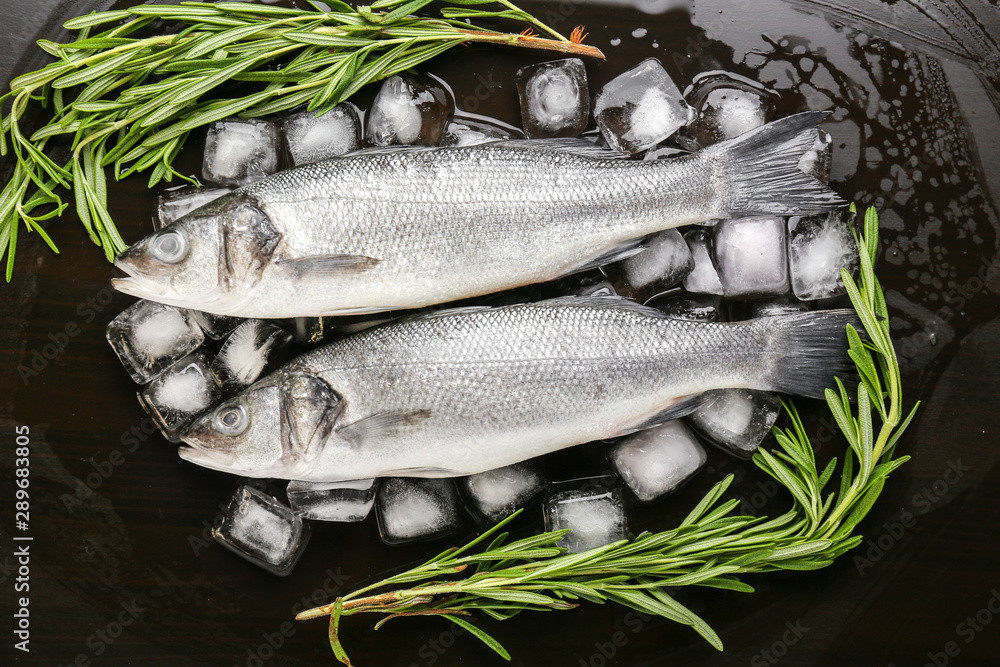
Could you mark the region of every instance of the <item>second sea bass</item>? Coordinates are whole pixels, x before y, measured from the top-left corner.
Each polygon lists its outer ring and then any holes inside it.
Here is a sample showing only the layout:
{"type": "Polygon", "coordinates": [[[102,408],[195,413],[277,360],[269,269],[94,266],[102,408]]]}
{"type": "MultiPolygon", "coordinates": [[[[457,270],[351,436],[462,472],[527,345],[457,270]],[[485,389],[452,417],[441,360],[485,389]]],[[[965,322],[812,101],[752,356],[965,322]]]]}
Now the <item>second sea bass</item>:
{"type": "Polygon", "coordinates": [[[507,141],[465,147],[400,149],[359,153],[282,172],[216,200],[123,251],[115,263],[128,277],[113,280],[116,289],[142,298],[218,314],[265,318],[350,314],[423,307],[553,279],[642,251],[638,240],[659,230],[717,219],[753,215],[818,213],[844,204],[834,192],[799,169],[800,158],[812,146],[822,111],[790,116],[689,156],[668,160],[640,161],[607,158],[614,153],[577,140],[507,141]]]}
{"type": "Polygon", "coordinates": [[[386,476],[463,476],[501,467],[574,445],[635,432],[685,414],[698,406],[697,394],[716,388],[746,388],[820,397],[836,375],[850,382],[845,325],[857,322],[852,311],[818,311],[725,324],[670,320],[660,311],[614,297],[571,297],[499,308],[465,308],[414,316],[377,327],[306,353],[199,419],[183,437],[182,457],[203,466],[240,475],[318,481],[335,481],[386,476]]]}

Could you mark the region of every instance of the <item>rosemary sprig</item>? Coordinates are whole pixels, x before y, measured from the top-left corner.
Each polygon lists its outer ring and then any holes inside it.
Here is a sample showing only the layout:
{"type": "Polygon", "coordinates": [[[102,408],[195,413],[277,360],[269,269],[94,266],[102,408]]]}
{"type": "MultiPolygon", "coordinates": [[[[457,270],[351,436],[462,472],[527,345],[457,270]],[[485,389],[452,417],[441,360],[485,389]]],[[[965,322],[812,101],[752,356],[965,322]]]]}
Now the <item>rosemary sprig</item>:
{"type": "Polygon", "coordinates": [[[59,251],[40,223],[63,213],[68,205],[59,192],[70,190],[78,215],[94,243],[102,247],[109,261],[126,247],[108,210],[105,168],[112,166],[115,180],[148,170],[150,189],[161,181],[192,180],[173,169],[174,160],[192,130],[229,116],[257,117],[301,107],[322,115],[369,83],[414,67],[458,45],[470,42],[501,44],[604,58],[598,49],[564,37],[506,0],[445,0],[441,18],[416,17],[432,0],[382,0],[356,9],[339,0],[327,0],[332,11],[295,9],[240,2],[189,2],[178,5],[141,5],[128,9],[95,13],[67,21],[65,28],[79,32],[76,40],[65,45],[43,40],[38,45],[56,59],[50,65],[16,78],[0,103],[10,102],[9,112],[0,119],[0,155],[14,154],[14,170],[0,197],[0,258],[6,256],[6,280],[11,280],[20,220],[29,232],[38,232],[53,251],[59,251]],[[517,20],[548,33],[553,39],[489,30],[466,22],[481,18],[517,20]],[[52,119],[28,137],[20,124],[32,106],[51,107],[52,119]],[[53,158],[52,144],[69,143],[71,152],[69,159],[53,158]],[[500,3],[502,10],[489,12],[478,6],[500,3]]]}
{"type": "Polygon", "coordinates": [[[878,244],[878,221],[875,209],[868,209],[862,234],[855,237],[862,257],[858,283],[845,269],[841,275],[869,339],[865,343],[852,325],[847,327],[851,356],[861,376],[856,405],[851,404],[846,387],[837,379],[837,391],[827,390],[826,401],[848,443],[838,491],[824,491],[837,469],[836,458],[819,472],[810,442],[794,404],[785,402],[792,428],[773,428],[779,448],[771,453],[760,449],[753,462],[790,492],[794,503],[788,512],[772,519],[732,514],[740,502],[735,499],[720,501],[732,481],[731,475],[714,486],[677,528],[655,534],[647,533],[579,554],[567,554],[557,544],[566,531],[548,532],[509,543],[506,527],[515,514],[462,547],[449,549],[419,566],[336,599],[333,603],[300,613],[298,620],[330,615],[330,643],[338,660],[350,664],[339,638],[339,622],[342,617],[366,613],[382,614],[375,628],[394,618],[424,615],[442,616],[466,628],[505,659],[511,657],[495,639],[466,620],[474,611],[502,621],[524,611],[563,610],[575,607],[581,601],[615,603],[690,626],[716,648],[722,650],[721,638],[704,621],[668,594],[667,588],[694,585],[751,593],[754,589],[740,578],[744,574],[782,570],[810,570],[822,568],[861,542],[861,536],[851,534],[878,497],[889,474],[909,459],[906,455],[894,459],[894,449],[917,407],[903,420],[900,372],[891,340],[884,296],[873,270],[878,244]]]}

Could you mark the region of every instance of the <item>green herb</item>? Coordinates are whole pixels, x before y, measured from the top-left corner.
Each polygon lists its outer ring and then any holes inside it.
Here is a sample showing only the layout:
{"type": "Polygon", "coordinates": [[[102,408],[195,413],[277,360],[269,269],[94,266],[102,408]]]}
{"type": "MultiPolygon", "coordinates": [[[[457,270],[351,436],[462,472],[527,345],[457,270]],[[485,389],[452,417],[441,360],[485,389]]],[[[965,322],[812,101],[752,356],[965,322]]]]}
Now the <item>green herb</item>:
{"type": "Polygon", "coordinates": [[[732,514],[740,502],[735,499],[720,501],[733,476],[718,483],[675,529],[654,534],[648,533],[578,554],[567,554],[557,544],[566,531],[550,532],[511,542],[505,528],[515,514],[461,548],[451,548],[419,566],[336,599],[335,603],[302,612],[298,620],[330,615],[330,642],[337,659],[350,665],[340,641],[339,622],[343,617],[365,613],[383,614],[375,628],[394,618],[435,614],[461,625],[507,660],[509,656],[495,639],[466,620],[473,612],[504,620],[524,611],[566,610],[583,601],[598,603],[613,602],[692,627],[713,646],[722,650],[722,642],[711,626],[668,594],[667,588],[693,585],[747,592],[754,591],[740,576],[756,572],[820,569],[860,543],[861,537],[851,533],[872,507],[891,472],[909,459],[905,455],[894,459],[894,449],[917,407],[903,420],[899,367],[890,336],[885,300],[873,270],[878,244],[878,220],[874,209],[868,209],[862,236],[856,238],[862,259],[858,283],[846,270],[841,272],[850,297],[870,340],[865,343],[852,326],[847,327],[851,356],[862,378],[854,407],[842,382],[826,393],[826,401],[851,449],[845,456],[838,490],[824,491],[837,469],[836,458],[819,472],[811,445],[794,404],[785,402],[792,428],[773,430],[780,449],[770,452],[759,450],[753,462],[790,492],[794,503],[789,512],[772,519],[732,514]]]}
{"type": "Polygon", "coordinates": [[[303,106],[320,116],[367,84],[411,68],[467,41],[500,44],[604,58],[599,49],[579,43],[579,30],[569,40],[505,0],[446,0],[439,19],[412,17],[432,0],[382,0],[356,9],[339,0],[327,0],[332,10],[301,10],[239,2],[140,5],[129,9],[92,14],[67,21],[65,28],[79,32],[76,41],[64,45],[43,40],[38,45],[57,60],[43,68],[16,78],[0,104],[10,99],[10,112],[0,120],[0,155],[14,154],[14,172],[0,195],[0,259],[6,254],[6,280],[11,280],[20,220],[29,232],[38,232],[55,253],[59,250],[39,223],[62,214],[68,206],[59,192],[71,191],[76,210],[92,241],[103,248],[109,262],[126,247],[108,210],[105,168],[113,165],[115,180],[149,170],[149,187],[176,178],[195,182],[174,170],[173,162],[191,131],[229,116],[259,117],[303,106]],[[551,35],[554,39],[488,30],[466,22],[475,18],[506,19],[526,23],[551,35]],[[51,107],[52,119],[28,137],[20,124],[32,106],[51,107]],[[57,157],[52,144],[69,144],[70,157],[57,157]],[[500,4],[499,12],[475,8],[485,4],[500,4]],[[171,25],[185,26],[175,32],[165,33],[171,25]]]}

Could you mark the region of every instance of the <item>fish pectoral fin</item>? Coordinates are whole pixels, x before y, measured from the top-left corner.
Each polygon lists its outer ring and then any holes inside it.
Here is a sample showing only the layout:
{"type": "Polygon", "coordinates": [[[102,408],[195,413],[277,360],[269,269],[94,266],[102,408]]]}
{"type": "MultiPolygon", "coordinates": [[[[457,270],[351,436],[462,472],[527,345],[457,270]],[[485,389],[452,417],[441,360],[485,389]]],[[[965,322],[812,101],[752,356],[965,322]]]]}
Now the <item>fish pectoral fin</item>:
{"type": "Polygon", "coordinates": [[[689,415],[700,407],[706,401],[705,394],[698,394],[678,398],[667,407],[612,437],[618,437],[657,426],[669,421],[689,415]]]}
{"type": "Polygon", "coordinates": [[[593,269],[608,264],[620,261],[636,255],[646,250],[646,248],[643,244],[644,238],[639,238],[630,240],[603,253],[593,258],[570,270],[567,275],[593,269]]]}
{"type": "Polygon", "coordinates": [[[343,274],[359,273],[370,270],[382,262],[378,259],[362,255],[342,254],[334,254],[332,255],[323,255],[307,256],[298,258],[282,259],[278,262],[282,265],[286,266],[301,274],[308,273],[343,274]]]}
{"type": "Polygon", "coordinates": [[[430,417],[432,411],[424,409],[407,411],[394,411],[374,414],[347,425],[339,430],[340,435],[346,439],[357,443],[368,442],[382,439],[397,434],[400,430],[418,425],[430,417]]]}

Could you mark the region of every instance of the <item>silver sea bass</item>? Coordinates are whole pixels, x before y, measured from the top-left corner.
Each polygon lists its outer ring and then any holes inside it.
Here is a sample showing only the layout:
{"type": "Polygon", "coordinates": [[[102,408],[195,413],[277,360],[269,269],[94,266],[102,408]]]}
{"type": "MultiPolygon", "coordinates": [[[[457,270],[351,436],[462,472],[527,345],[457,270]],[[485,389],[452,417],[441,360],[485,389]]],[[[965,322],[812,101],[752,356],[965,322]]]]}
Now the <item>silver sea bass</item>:
{"type": "Polygon", "coordinates": [[[725,324],[670,320],[662,312],[614,297],[570,297],[499,308],[463,308],[405,318],[310,351],[200,418],[183,438],[180,456],[197,464],[240,475],[318,481],[333,481],[386,476],[462,476],[497,468],[573,445],[634,432],[690,412],[705,390],[735,387],[778,391],[818,398],[837,374],[849,381],[845,325],[856,321],[851,311],[817,311],[725,324]]]}
{"type": "Polygon", "coordinates": [[[800,158],[813,143],[822,112],[808,112],[779,120],[734,139],[678,159],[649,161],[609,159],[617,155],[581,140],[506,141],[466,147],[408,148],[359,153],[282,172],[215,200],[125,250],[115,263],[127,276],[113,280],[116,289],[142,298],[218,314],[268,318],[349,314],[422,307],[549,280],[642,251],[639,239],[659,230],[716,219],[750,215],[815,213],[843,205],[835,193],[798,168],[800,158]]]}

